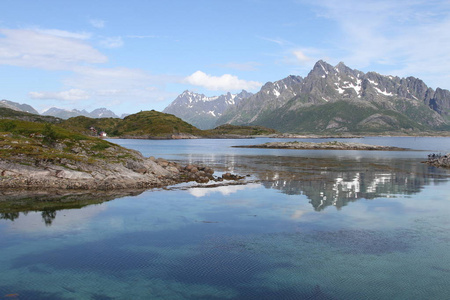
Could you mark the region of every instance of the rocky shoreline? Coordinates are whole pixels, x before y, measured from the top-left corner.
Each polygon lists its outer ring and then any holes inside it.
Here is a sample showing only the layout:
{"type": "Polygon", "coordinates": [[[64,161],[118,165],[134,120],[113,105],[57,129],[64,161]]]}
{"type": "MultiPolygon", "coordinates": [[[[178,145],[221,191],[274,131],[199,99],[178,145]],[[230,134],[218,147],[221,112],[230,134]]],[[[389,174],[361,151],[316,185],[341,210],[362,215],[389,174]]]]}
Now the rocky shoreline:
{"type": "Polygon", "coordinates": [[[340,142],[336,141],[319,143],[293,141],[295,142],[270,142],[262,144],[254,145],[232,146],[238,148],[256,148],[279,149],[286,149],[309,150],[363,150],[368,151],[372,150],[383,151],[405,151],[409,149],[396,147],[386,146],[372,145],[357,143],[340,142]]]}
{"type": "Polygon", "coordinates": [[[6,189],[8,188],[37,189],[96,190],[135,189],[144,189],[167,186],[183,182],[194,181],[200,183],[205,183],[211,180],[218,181],[222,181],[221,177],[213,177],[213,169],[196,165],[181,166],[180,164],[173,162],[169,162],[163,159],[154,160],[148,159],[140,162],[132,161],[128,161],[126,165],[116,164],[110,165],[108,170],[89,167],[82,171],[74,170],[58,165],[50,165],[43,167],[36,167],[13,164],[4,161],[0,161],[0,168],[2,176],[0,178],[0,188],[6,189]]]}
{"type": "Polygon", "coordinates": [[[228,173],[218,176],[214,176],[214,170],[208,167],[189,164],[184,166],[175,162],[170,162],[161,158],[156,159],[152,157],[138,162],[131,160],[124,164],[111,164],[108,169],[102,169],[89,167],[84,170],[74,170],[58,165],[48,165],[44,167],[25,166],[18,164],[13,164],[0,160],[0,188],[6,189],[65,190],[97,190],[101,191],[133,189],[147,189],[167,186],[185,182],[207,183],[211,181],[217,182],[221,182],[225,180],[239,180],[245,177],[228,173]]]}
{"type": "Polygon", "coordinates": [[[192,181],[200,183],[237,179],[242,179],[238,176],[230,176],[226,174],[218,177],[214,175],[214,170],[206,166],[194,165],[183,165],[160,158],[145,158],[140,152],[122,147],[112,143],[95,139],[89,140],[60,140],[47,144],[35,137],[18,137],[10,135],[4,135],[0,147],[2,154],[0,158],[0,189],[56,190],[97,190],[102,191],[132,189],[146,189],[171,185],[179,183],[192,181]]]}

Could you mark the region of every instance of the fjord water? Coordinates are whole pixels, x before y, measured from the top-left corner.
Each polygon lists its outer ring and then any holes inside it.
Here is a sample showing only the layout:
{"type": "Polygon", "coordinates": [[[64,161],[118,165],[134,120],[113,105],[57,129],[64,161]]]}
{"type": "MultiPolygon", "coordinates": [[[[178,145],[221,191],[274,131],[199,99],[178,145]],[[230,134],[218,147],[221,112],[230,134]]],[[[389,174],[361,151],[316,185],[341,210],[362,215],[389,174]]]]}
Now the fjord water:
{"type": "Polygon", "coordinates": [[[164,189],[142,191],[57,197],[37,194],[1,199],[0,242],[0,298],[37,299],[365,299],[449,299],[450,288],[450,170],[432,167],[422,163],[429,153],[450,153],[450,138],[405,138],[352,139],[347,141],[406,147],[412,151],[321,151],[230,148],[234,145],[256,144],[274,140],[265,139],[231,140],[112,140],[122,145],[139,150],[146,156],[162,157],[184,163],[199,163],[213,167],[219,172],[231,171],[243,175],[249,174],[246,184],[233,184],[213,187],[183,184],[164,189]]]}

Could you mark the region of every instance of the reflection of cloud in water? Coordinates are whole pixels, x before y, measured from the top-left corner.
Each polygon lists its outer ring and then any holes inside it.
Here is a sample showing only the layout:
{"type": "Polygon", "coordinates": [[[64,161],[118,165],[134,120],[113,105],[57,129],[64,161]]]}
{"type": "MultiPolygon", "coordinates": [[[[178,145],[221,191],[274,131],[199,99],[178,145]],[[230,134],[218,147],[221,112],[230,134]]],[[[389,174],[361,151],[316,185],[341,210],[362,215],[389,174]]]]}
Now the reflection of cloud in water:
{"type": "Polygon", "coordinates": [[[7,221],[9,230],[33,233],[40,232],[47,233],[54,232],[58,232],[70,230],[74,231],[84,229],[90,220],[103,211],[107,209],[107,204],[100,205],[95,205],[87,206],[82,209],[77,209],[57,210],[57,218],[54,219],[51,226],[47,226],[42,217],[42,212],[28,212],[26,217],[17,218],[13,222],[7,221]]]}
{"type": "Polygon", "coordinates": [[[228,195],[244,190],[248,189],[252,189],[256,188],[260,186],[259,184],[248,184],[244,185],[233,185],[223,186],[211,188],[191,188],[189,191],[190,194],[197,198],[199,198],[207,196],[214,193],[219,193],[225,196],[228,195]]]}
{"type": "Polygon", "coordinates": [[[302,216],[308,212],[309,211],[303,210],[295,210],[293,214],[292,214],[290,218],[296,220],[302,218],[302,216]]]}

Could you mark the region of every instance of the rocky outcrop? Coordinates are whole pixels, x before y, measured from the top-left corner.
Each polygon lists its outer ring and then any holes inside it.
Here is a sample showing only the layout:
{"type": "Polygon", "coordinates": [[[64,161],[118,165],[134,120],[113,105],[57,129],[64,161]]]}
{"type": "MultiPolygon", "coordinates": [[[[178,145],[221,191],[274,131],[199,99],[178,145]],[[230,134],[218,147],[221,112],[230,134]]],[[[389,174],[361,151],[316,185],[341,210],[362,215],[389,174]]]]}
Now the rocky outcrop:
{"type": "Polygon", "coordinates": [[[443,156],[434,154],[429,155],[428,161],[424,162],[426,163],[437,167],[441,167],[450,168],[450,153],[447,154],[443,156]]]}
{"type": "Polygon", "coordinates": [[[194,181],[200,183],[206,183],[211,180],[220,180],[214,176],[214,170],[208,167],[197,165],[183,165],[160,158],[156,159],[154,157],[146,158],[139,152],[99,139],[77,136],[78,139],[60,139],[50,140],[41,134],[33,134],[29,136],[20,136],[3,132],[0,136],[0,190],[6,188],[44,190],[48,189],[77,190],[105,190],[128,189],[144,189],[165,186],[181,182],[194,181]]]}
{"type": "Polygon", "coordinates": [[[85,162],[81,161],[57,160],[52,161],[37,159],[32,163],[27,159],[20,162],[3,159],[0,159],[0,189],[23,189],[44,190],[48,189],[75,190],[101,190],[146,189],[171,185],[184,182],[208,183],[210,181],[237,180],[243,179],[245,177],[227,173],[220,177],[214,175],[214,170],[210,167],[192,164],[184,165],[161,158],[156,159],[153,157],[145,158],[137,152],[127,149],[133,156],[123,161],[116,162],[106,161],[85,162]]]}
{"type": "Polygon", "coordinates": [[[146,158],[137,159],[129,159],[122,163],[89,164],[81,163],[61,165],[61,164],[38,162],[34,165],[27,165],[0,160],[0,188],[7,188],[45,189],[50,188],[80,190],[142,189],[165,186],[182,182],[195,181],[199,183],[205,183],[218,178],[213,176],[214,172],[211,168],[197,165],[191,165],[183,166],[175,162],[170,162],[164,159],[146,158]]]}

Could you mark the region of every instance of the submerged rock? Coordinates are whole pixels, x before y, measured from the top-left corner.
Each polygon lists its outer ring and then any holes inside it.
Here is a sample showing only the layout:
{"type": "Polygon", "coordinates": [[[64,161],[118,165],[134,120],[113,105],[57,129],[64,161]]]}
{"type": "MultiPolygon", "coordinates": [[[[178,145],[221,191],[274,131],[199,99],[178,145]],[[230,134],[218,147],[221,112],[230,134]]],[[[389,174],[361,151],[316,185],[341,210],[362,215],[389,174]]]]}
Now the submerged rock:
{"type": "Polygon", "coordinates": [[[245,176],[235,175],[237,174],[232,174],[227,172],[222,175],[222,179],[225,180],[240,180],[245,178],[245,176]]]}

